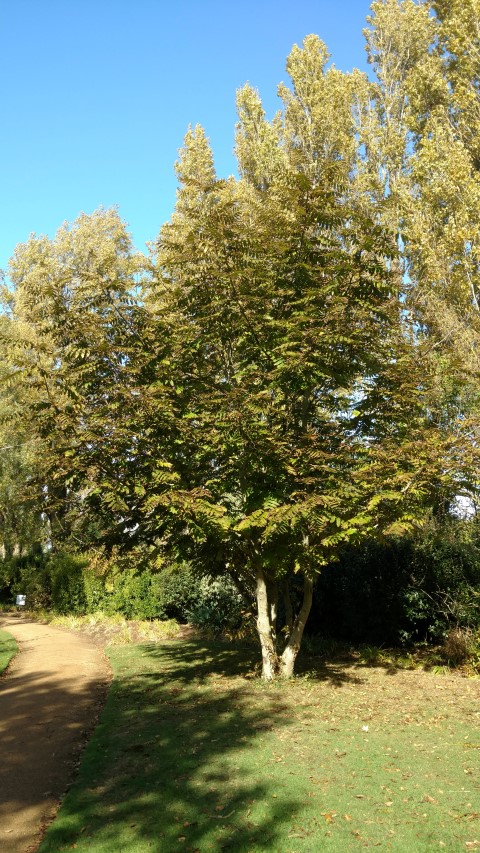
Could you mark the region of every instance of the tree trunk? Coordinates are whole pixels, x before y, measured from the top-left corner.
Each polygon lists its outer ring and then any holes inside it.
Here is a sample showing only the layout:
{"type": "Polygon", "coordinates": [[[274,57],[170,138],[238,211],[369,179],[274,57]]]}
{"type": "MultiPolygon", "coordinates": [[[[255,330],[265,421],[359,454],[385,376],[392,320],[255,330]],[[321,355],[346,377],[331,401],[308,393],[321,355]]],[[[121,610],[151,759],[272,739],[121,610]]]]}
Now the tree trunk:
{"type": "Polygon", "coordinates": [[[277,627],[278,605],[279,592],[278,591],[278,585],[277,581],[268,580],[267,585],[267,590],[269,609],[269,615],[272,639],[275,649],[277,649],[277,627]]]}
{"type": "Polygon", "coordinates": [[[313,594],[313,582],[309,577],[304,577],[304,583],[303,600],[301,608],[295,620],[291,634],[284,650],[279,660],[279,664],[280,674],[284,677],[290,677],[293,675],[295,662],[299,651],[306,623],[311,609],[313,594]]]}
{"type": "Polygon", "coordinates": [[[279,660],[275,645],[274,635],[272,629],[272,614],[271,604],[269,601],[267,580],[261,567],[257,565],[256,573],[257,621],[257,627],[260,641],[262,656],[262,677],[266,680],[272,680],[278,675],[279,669],[279,660]]]}
{"type": "Polygon", "coordinates": [[[288,578],[285,578],[282,585],[282,592],[285,615],[285,635],[287,642],[292,633],[294,620],[292,602],[289,586],[288,578]]]}

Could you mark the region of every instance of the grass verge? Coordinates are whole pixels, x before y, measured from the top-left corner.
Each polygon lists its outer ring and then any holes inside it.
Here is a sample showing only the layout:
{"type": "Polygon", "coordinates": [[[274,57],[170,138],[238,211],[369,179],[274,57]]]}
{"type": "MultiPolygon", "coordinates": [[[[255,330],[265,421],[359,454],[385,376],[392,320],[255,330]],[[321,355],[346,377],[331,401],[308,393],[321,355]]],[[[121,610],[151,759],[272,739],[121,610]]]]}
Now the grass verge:
{"type": "Polygon", "coordinates": [[[11,660],[18,651],[18,647],[16,642],[12,635],[0,629],[0,674],[4,672],[11,660]]]}
{"type": "Polygon", "coordinates": [[[77,783],[68,792],[55,822],[49,829],[38,853],[60,853],[74,848],[79,853],[169,853],[231,850],[240,853],[320,851],[353,851],[372,847],[406,853],[467,850],[480,845],[480,791],[478,778],[480,681],[456,676],[364,666],[321,663],[292,682],[267,685],[252,677],[251,651],[237,646],[190,639],[157,645],[119,646],[109,650],[115,678],[100,724],[84,755],[77,783]]]}

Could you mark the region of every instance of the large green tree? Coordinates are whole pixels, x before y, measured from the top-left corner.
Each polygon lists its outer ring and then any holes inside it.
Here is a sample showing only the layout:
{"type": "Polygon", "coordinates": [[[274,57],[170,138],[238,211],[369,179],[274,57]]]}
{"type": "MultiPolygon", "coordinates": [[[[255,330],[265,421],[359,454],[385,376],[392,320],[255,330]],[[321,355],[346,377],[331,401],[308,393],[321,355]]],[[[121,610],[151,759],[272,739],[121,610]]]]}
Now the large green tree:
{"type": "Polygon", "coordinates": [[[241,176],[239,180],[217,181],[208,144],[201,127],[188,132],[177,169],[181,187],[172,221],[162,229],[158,244],[157,277],[151,296],[151,308],[173,348],[168,361],[175,395],[158,396],[159,413],[175,410],[175,441],[161,489],[146,501],[154,519],[161,519],[167,541],[190,548],[205,564],[206,556],[255,590],[265,678],[291,674],[310,607],[314,575],[335,556],[341,544],[370,532],[412,523],[432,472],[416,478],[416,455],[403,429],[384,428],[390,414],[412,419],[419,431],[423,424],[418,399],[402,406],[392,378],[400,363],[408,370],[412,346],[401,328],[402,309],[392,261],[396,253],[394,238],[351,187],[356,150],[354,107],[357,78],[326,67],[328,56],[322,42],[312,35],[287,60],[293,87],[280,86],[284,109],[271,123],[267,122],[257,93],[248,86],[238,95],[237,149],[241,176]],[[294,616],[289,591],[295,575],[303,580],[303,600],[294,616]],[[284,638],[276,632],[279,598],[284,597],[284,638]]]}
{"type": "Polygon", "coordinates": [[[51,541],[54,546],[73,537],[83,542],[81,529],[88,510],[94,510],[99,539],[112,541],[123,538],[125,529],[136,526],[128,513],[134,512],[134,503],[123,498],[134,488],[137,439],[134,424],[138,395],[134,365],[142,359],[133,356],[141,351],[142,312],[137,291],[145,271],[145,260],[132,250],[130,238],[116,211],[103,209],[89,216],[81,215],[72,226],[64,225],[53,239],[33,236],[17,248],[9,266],[10,288],[4,290],[4,304],[10,321],[2,326],[2,347],[10,366],[9,393],[16,384],[18,405],[9,411],[9,429],[25,430],[36,439],[36,453],[42,464],[36,471],[38,501],[49,520],[51,541]]]}

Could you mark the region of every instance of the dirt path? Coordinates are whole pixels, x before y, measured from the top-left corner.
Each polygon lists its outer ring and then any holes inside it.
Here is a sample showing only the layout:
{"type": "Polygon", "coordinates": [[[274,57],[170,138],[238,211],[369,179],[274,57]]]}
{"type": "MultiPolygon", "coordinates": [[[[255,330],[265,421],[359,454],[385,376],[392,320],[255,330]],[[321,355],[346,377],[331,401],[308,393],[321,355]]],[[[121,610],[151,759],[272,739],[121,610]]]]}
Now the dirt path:
{"type": "Polygon", "coordinates": [[[31,853],[37,849],[43,828],[54,816],[59,800],[71,781],[77,767],[79,755],[94,726],[104,701],[110,678],[108,665],[97,645],[87,637],[36,623],[25,618],[0,613],[0,627],[16,637],[20,650],[4,677],[0,681],[0,853],[31,853]]]}

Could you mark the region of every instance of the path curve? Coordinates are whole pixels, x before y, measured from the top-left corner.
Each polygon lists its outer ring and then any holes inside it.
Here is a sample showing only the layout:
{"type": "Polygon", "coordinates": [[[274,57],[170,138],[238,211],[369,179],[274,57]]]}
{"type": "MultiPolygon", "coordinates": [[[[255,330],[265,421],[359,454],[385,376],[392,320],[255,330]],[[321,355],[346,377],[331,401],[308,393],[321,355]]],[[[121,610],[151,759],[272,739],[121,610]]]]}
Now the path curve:
{"type": "Polygon", "coordinates": [[[13,635],[18,642],[19,652],[0,681],[0,853],[32,853],[37,849],[43,830],[55,814],[61,797],[74,777],[81,751],[93,729],[104,702],[111,678],[109,666],[99,647],[88,637],[34,622],[23,616],[0,613],[0,627],[13,635]]]}

